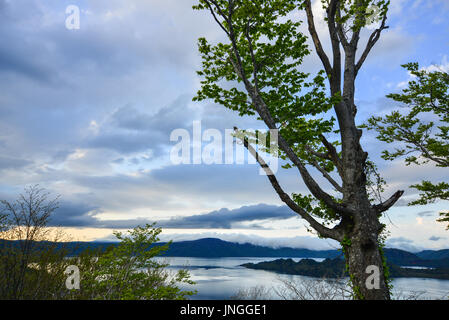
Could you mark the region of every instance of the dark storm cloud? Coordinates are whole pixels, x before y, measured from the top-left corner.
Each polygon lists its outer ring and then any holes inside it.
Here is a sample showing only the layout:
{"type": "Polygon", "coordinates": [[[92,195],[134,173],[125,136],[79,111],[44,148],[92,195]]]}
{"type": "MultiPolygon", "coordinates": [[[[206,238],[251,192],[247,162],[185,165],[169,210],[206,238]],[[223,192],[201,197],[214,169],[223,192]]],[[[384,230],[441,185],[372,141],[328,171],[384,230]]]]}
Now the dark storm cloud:
{"type": "Polygon", "coordinates": [[[433,236],[432,236],[428,239],[431,241],[437,241],[441,240],[446,239],[445,237],[433,236]]]}
{"type": "Polygon", "coordinates": [[[35,65],[28,59],[18,52],[24,48],[18,48],[14,51],[9,48],[7,52],[4,48],[0,48],[0,72],[11,72],[24,75],[38,81],[49,81],[49,70],[45,69],[38,65],[35,65]]]}
{"type": "Polygon", "coordinates": [[[88,140],[86,146],[92,148],[105,148],[113,150],[123,154],[127,154],[152,149],[156,155],[160,155],[164,148],[172,146],[176,143],[170,141],[170,135],[173,130],[181,128],[187,130],[191,136],[193,135],[192,128],[193,121],[200,120],[202,131],[210,128],[219,129],[224,137],[225,129],[230,129],[236,125],[242,128],[259,128],[264,126],[254,118],[249,117],[241,118],[236,114],[227,109],[210,104],[201,105],[204,107],[195,109],[191,106],[193,95],[182,94],[172,102],[161,108],[156,112],[150,114],[151,107],[145,108],[141,108],[128,104],[115,110],[106,120],[102,125],[99,132],[88,140]]]}
{"type": "MultiPolygon", "coordinates": [[[[82,196],[87,203],[94,203],[107,211],[123,212],[122,216],[126,219],[126,213],[136,209],[143,210],[147,208],[159,215],[167,214],[171,216],[176,209],[188,214],[189,206],[184,204],[194,199],[195,214],[217,208],[213,202],[220,201],[222,207],[235,207],[249,202],[256,203],[281,203],[266,177],[258,174],[259,166],[255,165],[187,165],[167,166],[131,175],[117,173],[113,175],[84,175],[66,171],[54,172],[46,176],[49,180],[66,179],[72,184],[90,192],[89,196],[82,196]],[[200,210],[201,206],[212,209],[200,210]],[[178,199],[187,199],[182,201],[178,199]]],[[[290,171],[284,170],[277,175],[286,192],[301,192],[305,191],[297,176],[290,171]]],[[[119,157],[113,160],[121,161],[119,157]]]]}
{"type": "MultiPolygon", "coordinates": [[[[252,206],[244,206],[238,209],[230,210],[225,208],[205,214],[177,218],[166,221],[160,221],[162,226],[168,228],[223,228],[227,229],[231,228],[234,223],[268,219],[288,219],[294,217],[294,213],[286,206],[275,206],[263,204],[252,206]]],[[[256,229],[261,226],[255,225],[256,229]]]]}
{"type": "Polygon", "coordinates": [[[7,73],[11,73],[39,82],[47,83],[54,77],[54,71],[51,66],[45,58],[45,54],[47,50],[41,41],[41,36],[27,37],[24,35],[33,29],[26,28],[33,25],[40,16],[45,14],[33,1],[24,2],[18,1],[0,1],[0,35],[2,39],[0,46],[0,75],[7,73]],[[38,46],[41,50],[36,50],[38,46]]]}
{"type": "Polygon", "coordinates": [[[419,216],[422,217],[427,217],[434,216],[434,211],[423,211],[416,214],[419,216]]]}
{"type": "Polygon", "coordinates": [[[100,208],[93,206],[87,205],[82,203],[62,202],[59,207],[52,214],[50,218],[49,225],[53,226],[74,227],[87,227],[94,226],[98,224],[98,220],[91,216],[90,213],[94,213],[100,208]]]}
{"type": "MultiPolygon", "coordinates": [[[[172,130],[179,128],[187,128],[195,118],[195,113],[188,108],[188,103],[191,101],[192,97],[188,95],[181,95],[174,101],[153,114],[147,113],[129,104],[115,110],[102,126],[99,133],[87,140],[87,147],[94,148],[105,148],[114,150],[122,154],[128,154],[151,149],[156,155],[160,155],[164,147],[170,144],[170,134],[172,130]]],[[[146,109],[151,110],[151,108],[146,109]]]]}
{"type": "Polygon", "coordinates": [[[138,225],[143,225],[154,222],[147,219],[110,220],[99,220],[95,215],[103,211],[97,206],[94,206],[83,203],[63,201],[56,211],[53,212],[49,221],[49,226],[68,227],[82,227],[105,228],[123,228],[127,229],[136,227],[138,225]]]}
{"type": "Polygon", "coordinates": [[[0,170],[7,169],[19,169],[24,167],[32,163],[32,161],[27,160],[0,156],[0,170]]]}
{"type": "Polygon", "coordinates": [[[391,238],[386,241],[386,246],[392,248],[396,248],[404,250],[411,252],[417,252],[421,250],[423,248],[418,248],[415,244],[413,240],[403,237],[394,237],[396,238],[391,238]]]}
{"type": "MultiPolygon", "coordinates": [[[[233,224],[258,220],[276,219],[279,220],[291,218],[295,216],[289,208],[285,206],[277,206],[261,204],[250,206],[244,206],[240,208],[231,210],[224,208],[204,214],[195,215],[157,221],[157,225],[164,228],[168,228],[203,229],[207,228],[230,229],[233,224]]],[[[89,206],[89,205],[66,202],[61,205],[52,216],[50,223],[55,226],[76,227],[118,228],[132,228],[136,226],[154,222],[153,220],[143,218],[116,220],[100,220],[95,217],[96,214],[101,212],[98,207],[89,206]]],[[[259,224],[250,224],[244,227],[250,229],[264,229],[259,224]]]]}

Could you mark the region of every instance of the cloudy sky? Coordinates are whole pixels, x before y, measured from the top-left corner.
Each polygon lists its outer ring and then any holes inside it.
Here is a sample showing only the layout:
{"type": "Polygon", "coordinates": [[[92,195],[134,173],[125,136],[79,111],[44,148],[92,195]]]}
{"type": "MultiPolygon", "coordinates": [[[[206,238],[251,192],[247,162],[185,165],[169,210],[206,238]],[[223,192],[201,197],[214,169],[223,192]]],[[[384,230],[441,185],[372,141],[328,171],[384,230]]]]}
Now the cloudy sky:
{"type": "MultiPolygon", "coordinates": [[[[0,0],[0,199],[14,199],[26,186],[37,184],[61,196],[60,207],[53,215],[52,225],[64,227],[78,240],[110,239],[112,229],[127,229],[143,223],[155,221],[165,229],[161,238],[175,240],[214,237],[235,241],[314,248],[335,248],[336,242],[320,240],[306,230],[306,224],[283,205],[255,164],[173,164],[170,160],[170,151],[176,143],[169,139],[174,129],[184,129],[193,134],[192,121],[201,121],[202,130],[216,129],[223,133],[229,128],[264,128],[252,117],[242,117],[211,102],[191,102],[201,79],[196,75],[200,62],[196,44],[199,37],[203,36],[213,41],[223,40],[223,35],[208,14],[192,10],[193,0],[0,0]],[[80,29],[66,29],[66,7],[74,4],[80,8],[80,29]]],[[[370,115],[386,113],[398,106],[384,97],[387,93],[399,91],[410,78],[400,64],[416,61],[424,67],[436,65],[449,71],[449,2],[445,0],[392,0],[388,24],[390,28],[383,34],[360,74],[357,84],[358,119],[360,123],[370,115]]],[[[447,170],[431,166],[406,168],[401,161],[385,162],[378,156],[386,146],[376,140],[372,134],[366,133],[363,138],[364,147],[377,163],[388,184],[386,197],[401,187],[406,190],[405,196],[385,217],[390,233],[389,245],[410,250],[448,248],[449,233],[443,224],[434,221],[447,203],[413,207],[405,205],[417,196],[408,186],[424,178],[437,180],[449,175],[447,170]]],[[[288,192],[307,192],[296,171],[279,170],[279,179],[288,192]]],[[[301,66],[305,71],[316,72],[321,66],[313,53],[301,66]]],[[[324,40],[324,25],[317,24],[324,40]]]]}

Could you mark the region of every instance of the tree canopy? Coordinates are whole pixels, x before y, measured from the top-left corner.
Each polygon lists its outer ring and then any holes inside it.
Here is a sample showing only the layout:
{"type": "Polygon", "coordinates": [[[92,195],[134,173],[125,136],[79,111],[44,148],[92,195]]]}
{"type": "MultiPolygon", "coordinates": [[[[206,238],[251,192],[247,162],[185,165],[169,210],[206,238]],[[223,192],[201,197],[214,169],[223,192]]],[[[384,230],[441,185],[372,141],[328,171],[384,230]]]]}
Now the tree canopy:
{"type": "Polygon", "coordinates": [[[177,272],[170,272],[167,268],[169,264],[155,259],[168,249],[170,243],[163,245],[155,245],[162,230],[153,224],[148,224],[144,226],[139,226],[131,230],[126,234],[119,232],[114,232],[115,237],[120,241],[118,245],[110,246],[105,252],[93,251],[84,252],[79,258],[81,277],[80,283],[81,287],[79,291],[74,293],[74,298],[110,300],[183,300],[194,294],[195,290],[182,290],[178,285],[185,284],[194,284],[186,270],[182,269],[177,272]]]}
{"type": "MultiPolygon", "coordinates": [[[[443,169],[449,167],[449,74],[442,70],[435,69],[431,71],[424,69],[420,69],[418,63],[410,63],[402,66],[410,73],[412,79],[401,93],[393,93],[386,96],[400,104],[403,107],[385,116],[372,117],[368,120],[367,127],[378,132],[378,139],[387,143],[395,143],[396,148],[392,150],[384,150],[382,156],[385,160],[393,160],[404,156],[406,165],[421,165],[429,162],[443,169]]],[[[419,198],[411,202],[410,205],[423,205],[439,200],[449,200],[449,185],[448,181],[434,182],[425,180],[410,187],[420,191],[419,198]]],[[[449,212],[440,212],[442,218],[438,220],[449,222],[449,212]]]]}
{"type": "Polygon", "coordinates": [[[385,227],[379,221],[379,217],[401,197],[404,191],[398,191],[386,200],[373,203],[369,191],[373,185],[368,182],[367,175],[376,167],[369,164],[368,155],[359,143],[363,130],[356,126],[355,84],[358,73],[386,26],[389,0],[321,0],[331,45],[331,53],[325,51],[317,31],[311,0],[199,0],[194,9],[208,11],[226,37],[224,42],[212,43],[203,37],[199,39],[198,46],[202,61],[202,68],[198,73],[201,77],[201,87],[194,100],[210,99],[242,115],[256,115],[271,130],[278,130],[279,156],[287,162],[285,167],[297,169],[310,194],[295,193],[290,196],[283,190],[280,183],[259,152],[251,145],[251,140],[243,137],[242,142],[264,170],[272,186],[282,201],[309,223],[319,236],[337,240],[347,248],[345,255],[351,271],[356,297],[361,298],[386,299],[389,295],[385,278],[381,281],[382,288],[372,291],[364,289],[366,275],[364,271],[368,265],[383,266],[379,246],[381,241],[379,235],[385,227]],[[305,56],[312,52],[301,29],[301,13],[305,17],[314,49],[324,69],[312,75],[301,70],[305,56]],[[376,24],[360,54],[358,49],[362,31],[367,25],[376,24]],[[316,172],[325,178],[330,185],[317,183],[316,172]]]}

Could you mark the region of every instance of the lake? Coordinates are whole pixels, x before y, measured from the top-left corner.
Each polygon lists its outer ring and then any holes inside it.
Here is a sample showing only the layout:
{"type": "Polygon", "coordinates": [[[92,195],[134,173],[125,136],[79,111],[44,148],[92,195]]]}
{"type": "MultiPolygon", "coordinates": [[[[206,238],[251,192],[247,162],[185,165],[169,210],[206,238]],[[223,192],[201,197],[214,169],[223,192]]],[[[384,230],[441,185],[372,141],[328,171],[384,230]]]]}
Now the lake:
{"type": "MultiPolygon", "coordinates": [[[[249,269],[239,266],[244,263],[256,263],[264,261],[271,261],[277,259],[272,257],[265,258],[241,257],[207,258],[179,257],[167,257],[165,258],[157,258],[170,263],[169,269],[175,271],[183,268],[189,270],[192,280],[196,282],[195,286],[184,285],[182,289],[195,289],[199,292],[190,298],[193,300],[203,299],[208,300],[218,300],[229,299],[233,296],[240,290],[246,290],[253,287],[262,286],[269,290],[269,299],[281,299],[271,288],[278,288],[282,287],[282,283],[279,279],[285,279],[293,281],[306,281],[314,278],[296,275],[284,275],[262,270],[249,269]]],[[[441,299],[449,296],[449,280],[426,279],[420,278],[399,278],[393,280],[393,295],[400,299],[412,295],[417,295],[421,299],[441,299]]],[[[301,258],[291,258],[295,261],[301,260],[301,258]]],[[[314,259],[321,262],[324,259],[314,259]]]]}

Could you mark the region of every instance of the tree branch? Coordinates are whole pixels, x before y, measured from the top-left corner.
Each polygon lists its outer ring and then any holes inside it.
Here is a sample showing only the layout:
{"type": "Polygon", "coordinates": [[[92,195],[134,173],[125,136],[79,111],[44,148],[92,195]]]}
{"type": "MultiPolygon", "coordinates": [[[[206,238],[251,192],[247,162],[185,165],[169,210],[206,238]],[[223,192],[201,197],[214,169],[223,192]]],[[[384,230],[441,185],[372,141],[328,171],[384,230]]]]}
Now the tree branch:
{"type": "Polygon", "coordinates": [[[329,160],[333,161],[332,160],[330,156],[329,153],[323,153],[315,151],[315,150],[308,145],[305,145],[304,147],[308,153],[324,160],[329,160]]]}
{"type": "Polygon", "coordinates": [[[382,20],[381,26],[373,32],[370,36],[366,46],[358,62],[357,62],[355,71],[356,75],[362,66],[368,55],[373,47],[376,43],[380,37],[382,31],[389,28],[390,27],[386,26],[385,25],[387,18],[385,14],[382,20]]]}
{"type": "Polygon", "coordinates": [[[327,10],[328,24],[329,33],[331,40],[333,56],[333,63],[331,80],[332,90],[334,92],[340,91],[341,87],[341,61],[340,42],[336,28],[335,21],[336,11],[339,4],[339,0],[331,0],[327,10]]]}
{"type": "Polygon", "coordinates": [[[331,65],[328,57],[322,47],[322,45],[316,30],[314,20],[311,2],[311,0],[306,0],[305,3],[305,8],[307,16],[308,26],[309,32],[311,36],[315,46],[318,55],[322,62],[326,72],[329,77],[333,74],[332,73],[333,69],[331,65]]]}
{"type": "Polygon", "coordinates": [[[345,33],[343,29],[343,26],[339,20],[341,20],[341,11],[339,5],[337,4],[336,12],[335,15],[337,19],[337,22],[335,22],[336,27],[338,35],[339,35],[340,42],[341,42],[345,51],[349,48],[349,43],[345,33]]]}
{"type": "Polygon", "coordinates": [[[343,188],[335,181],[325,169],[320,166],[316,160],[311,160],[311,164],[319,171],[322,173],[323,177],[325,177],[334,187],[337,191],[342,192],[343,192],[343,188]]]}
{"type": "Polygon", "coordinates": [[[388,210],[390,208],[397,202],[402,195],[403,195],[404,191],[400,190],[396,192],[390,197],[390,198],[383,202],[377,205],[374,205],[373,208],[379,213],[381,213],[388,210]]]}
{"type": "MultiPolygon", "coordinates": [[[[256,160],[259,164],[266,174],[271,184],[282,201],[291,209],[298,214],[310,224],[321,236],[331,238],[340,241],[343,239],[343,235],[339,231],[327,228],[314,219],[312,216],[294,202],[289,195],[284,192],[278,181],[276,177],[270,168],[263,159],[253,147],[249,144],[248,140],[245,136],[242,140],[244,146],[249,152],[256,160]]],[[[238,132],[238,128],[234,127],[235,132],[238,132]]]]}
{"type": "Polygon", "coordinates": [[[324,135],[321,134],[320,137],[321,141],[328,151],[329,156],[332,161],[335,165],[336,166],[339,173],[340,177],[343,177],[343,166],[342,161],[334,145],[327,140],[324,135]]]}
{"type": "Polygon", "coordinates": [[[225,20],[229,24],[228,18],[226,16],[222,11],[216,2],[217,1],[211,0],[204,0],[210,11],[214,19],[224,32],[229,36],[229,32],[228,31],[218,19],[211,5],[211,1],[213,3],[219,13],[225,20]]]}

